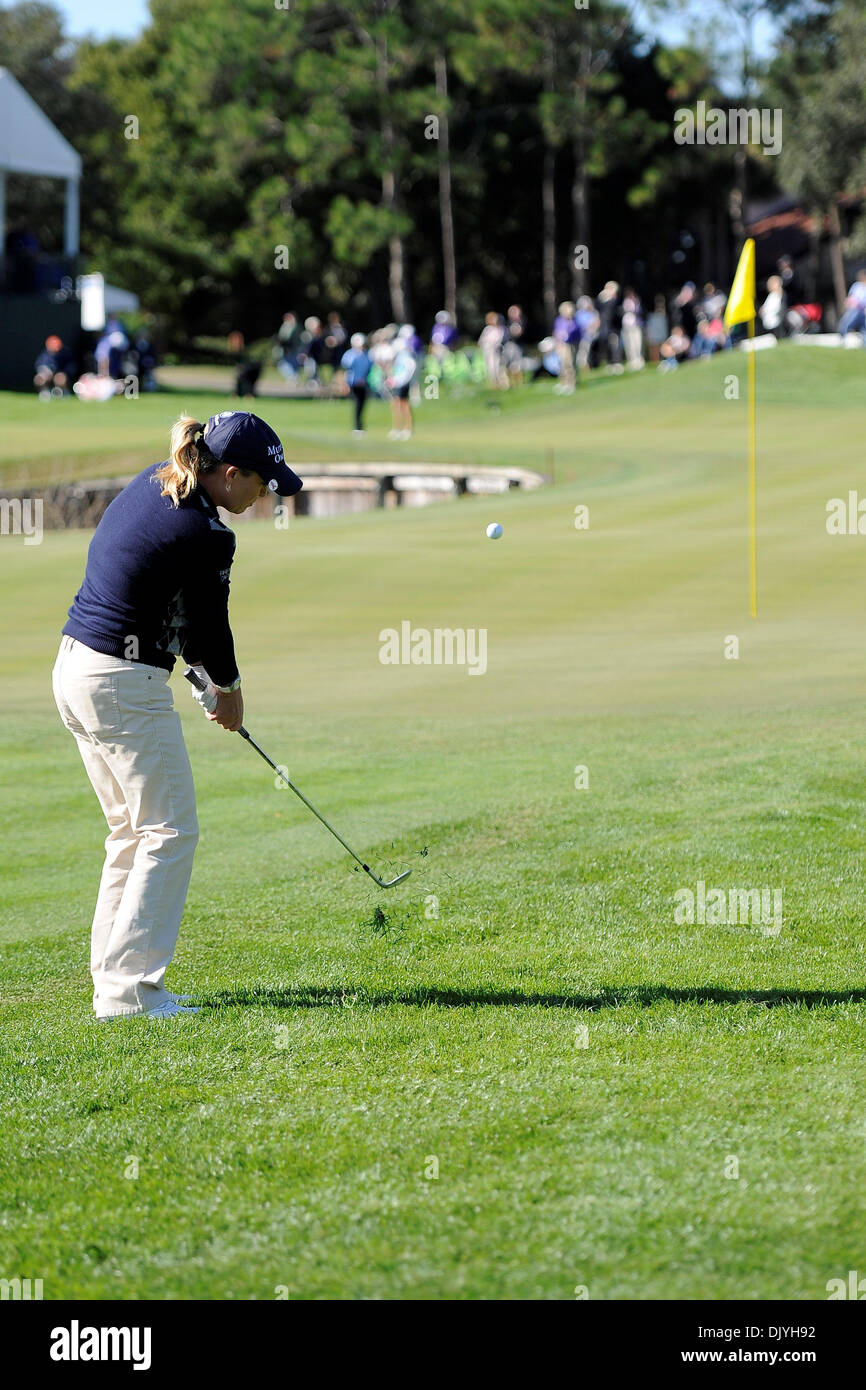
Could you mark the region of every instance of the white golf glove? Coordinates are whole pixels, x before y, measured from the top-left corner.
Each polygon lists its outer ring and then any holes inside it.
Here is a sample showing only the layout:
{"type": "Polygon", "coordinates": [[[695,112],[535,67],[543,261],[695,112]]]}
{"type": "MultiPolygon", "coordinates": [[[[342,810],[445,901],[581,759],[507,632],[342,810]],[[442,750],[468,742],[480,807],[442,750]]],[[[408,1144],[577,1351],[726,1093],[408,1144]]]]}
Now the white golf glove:
{"type": "Polygon", "coordinates": [[[218,691],[205,669],[202,665],[195,665],[191,667],[200,681],[205,683],[207,688],[203,690],[197,689],[195,685],[190,684],[190,688],[193,699],[200,704],[204,712],[213,713],[217,708],[218,691]]]}

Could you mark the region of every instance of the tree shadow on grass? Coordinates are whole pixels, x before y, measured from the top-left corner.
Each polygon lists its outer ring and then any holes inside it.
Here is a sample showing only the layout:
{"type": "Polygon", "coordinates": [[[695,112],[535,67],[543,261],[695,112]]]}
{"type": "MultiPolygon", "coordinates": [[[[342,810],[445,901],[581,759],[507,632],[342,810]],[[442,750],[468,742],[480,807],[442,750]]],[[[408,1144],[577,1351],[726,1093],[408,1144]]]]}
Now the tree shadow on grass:
{"type": "Polygon", "coordinates": [[[602,989],[594,994],[524,992],[518,989],[417,987],[408,989],[372,990],[350,984],[340,987],[304,986],[268,988],[260,986],[215,992],[200,1001],[207,1007],[218,1008],[252,1006],[298,1009],[325,1007],[352,1007],[373,1008],[400,1005],[449,1008],[508,1007],[542,1007],[590,1011],[631,1006],[648,1007],[665,1002],[685,1004],[752,1004],[770,1007],[798,1005],[813,1008],[866,1001],[866,988],[841,991],[768,989],[729,989],[713,986],[675,989],[664,985],[641,985],[617,989],[602,989]]]}

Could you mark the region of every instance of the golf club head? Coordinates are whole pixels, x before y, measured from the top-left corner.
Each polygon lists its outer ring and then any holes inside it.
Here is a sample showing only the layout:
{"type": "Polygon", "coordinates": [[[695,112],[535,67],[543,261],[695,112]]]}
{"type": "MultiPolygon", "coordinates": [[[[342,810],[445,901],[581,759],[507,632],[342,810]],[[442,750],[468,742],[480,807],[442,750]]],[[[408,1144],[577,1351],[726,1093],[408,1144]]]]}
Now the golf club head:
{"type": "Polygon", "coordinates": [[[368,866],[363,866],[371,877],[376,881],[378,885],[384,889],[392,888],[405,879],[411,874],[412,870],[408,869],[399,874],[393,879],[389,881],[383,880],[370,870],[368,866]]]}

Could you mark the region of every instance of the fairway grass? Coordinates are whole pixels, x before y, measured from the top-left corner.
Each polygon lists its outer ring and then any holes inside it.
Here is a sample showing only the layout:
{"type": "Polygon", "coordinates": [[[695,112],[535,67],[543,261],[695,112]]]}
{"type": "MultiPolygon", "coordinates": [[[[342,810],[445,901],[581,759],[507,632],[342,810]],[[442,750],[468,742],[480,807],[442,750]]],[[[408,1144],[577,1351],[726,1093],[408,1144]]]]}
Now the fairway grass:
{"type": "MultiPolygon", "coordinates": [[[[88,533],[48,533],[38,547],[0,536],[6,708],[2,729],[3,828],[0,1011],[5,1160],[0,1171],[0,1277],[42,1278],[46,1299],[698,1299],[825,1299],[828,1280],[866,1269],[864,845],[864,537],[827,535],[826,503],[861,484],[864,385],[861,355],[784,347],[759,359],[759,620],[749,619],[745,402],[724,400],[725,376],[744,369],[735,355],[664,376],[594,381],[573,400],[528,393],[489,405],[485,395],[425,404],[408,457],[555,465],[556,483],[535,493],[293,523],[285,533],[259,521],[240,526],[231,602],[250,731],[378,872],[414,871],[393,893],[380,892],[246,745],[203,721],[178,674],[173,680],[196,778],[202,836],[169,988],[195,994],[201,1013],[169,1022],[96,1025],[89,1006],[88,934],[105,830],[75,747],[51,704],[50,671],[64,614],[83,572],[88,533]],[[415,627],[487,629],[488,669],[381,664],[379,633],[406,620],[415,627]],[[677,893],[698,886],[781,891],[782,925],[677,920],[677,893]],[[575,506],[589,506],[589,530],[574,529],[575,506]],[[489,520],[503,523],[502,541],[484,539],[489,520]]],[[[164,455],[165,426],[181,406],[212,413],[219,398],[145,398],[101,408],[0,397],[7,479],[25,463],[43,478],[64,449],[70,472],[112,474],[115,457],[140,465],[164,455]]],[[[350,456],[341,403],[261,403],[286,439],[289,460],[350,456]]],[[[395,457],[382,411],[366,456],[395,457]]]]}

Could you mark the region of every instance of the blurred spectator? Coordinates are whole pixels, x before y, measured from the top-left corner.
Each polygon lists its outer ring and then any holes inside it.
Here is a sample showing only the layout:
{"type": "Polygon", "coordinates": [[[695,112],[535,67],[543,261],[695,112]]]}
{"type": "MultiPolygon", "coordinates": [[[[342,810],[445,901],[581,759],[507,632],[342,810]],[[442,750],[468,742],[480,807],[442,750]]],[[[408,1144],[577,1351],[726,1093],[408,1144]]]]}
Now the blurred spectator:
{"type": "Polygon", "coordinates": [[[720,317],[709,319],[702,312],[698,317],[698,323],[690,351],[689,356],[693,358],[705,358],[724,348],[727,344],[728,334],[720,317]]]}
{"type": "Polygon", "coordinates": [[[513,305],[508,307],[502,350],[502,362],[507,376],[507,380],[516,385],[522,380],[523,368],[523,342],[526,326],[526,321],[521,306],[513,305]]]}
{"type": "Polygon", "coordinates": [[[116,381],[121,380],[124,374],[125,357],[130,347],[130,341],[120,320],[112,318],[107,321],[102,334],[95,346],[94,353],[98,375],[112,378],[116,381]]]}
{"type": "Polygon", "coordinates": [[[321,320],[315,316],[309,316],[304,322],[304,329],[299,356],[303,366],[304,374],[308,384],[315,387],[320,386],[319,370],[326,353],[325,340],[321,320]]]}
{"type": "Polygon", "coordinates": [[[424,356],[424,342],[420,335],[416,331],[416,325],[412,324],[400,324],[397,335],[401,342],[409,343],[409,350],[419,359],[424,356]]]}
{"type": "Polygon", "coordinates": [[[247,396],[255,398],[257,384],[262,371],[262,363],[248,356],[244,356],[237,364],[235,382],[235,394],[242,399],[247,396]]]}
{"type": "Polygon", "coordinates": [[[409,400],[414,407],[421,403],[421,395],[419,378],[421,364],[424,357],[424,344],[412,323],[404,323],[398,330],[397,339],[407,345],[415,360],[416,369],[410,384],[409,400]]]}
{"type": "Polygon", "coordinates": [[[866,328],[866,269],[862,269],[857,272],[855,280],[849,289],[844,312],[839,321],[838,330],[840,336],[853,332],[863,333],[866,328]]]}
{"type": "Polygon", "coordinates": [[[508,386],[508,382],[503,363],[503,349],[505,333],[505,326],[501,315],[491,310],[486,316],[484,328],[479,336],[478,343],[483,358],[488,385],[497,389],[508,386]]]}
{"type": "Polygon", "coordinates": [[[532,378],[533,383],[540,377],[545,376],[558,379],[561,369],[561,360],[557,341],[552,337],[547,337],[539,342],[538,347],[542,359],[535,367],[532,378]]]}
{"type": "Polygon", "coordinates": [[[446,352],[454,349],[459,337],[458,330],[450,313],[446,310],[441,310],[436,313],[430,339],[431,351],[435,357],[442,357],[446,352]]]}
{"type": "Polygon", "coordinates": [[[367,351],[373,365],[368,380],[368,390],[382,396],[386,395],[385,378],[395,353],[394,341],[396,336],[396,325],[391,324],[376,330],[370,335],[367,351]]]}
{"type": "Polygon", "coordinates": [[[659,365],[659,370],[673,370],[688,357],[692,341],[679,324],[675,324],[672,329],[670,335],[661,346],[660,353],[662,359],[659,365]]]}
{"type": "Polygon", "coordinates": [[[790,308],[786,317],[789,333],[814,333],[819,331],[823,312],[820,304],[811,303],[807,304],[795,304],[790,308]]]}
{"type": "Polygon", "coordinates": [[[791,305],[799,304],[803,297],[803,290],[800,278],[794,267],[792,259],[789,255],[782,255],[777,262],[777,271],[781,279],[787,303],[791,305]]]}
{"type": "Polygon", "coordinates": [[[141,334],[135,341],[133,346],[134,358],[134,363],[139,382],[140,389],[147,391],[153,391],[158,389],[154,374],[157,363],[157,355],[153,344],[147,334],[141,334]]]}
{"type": "Polygon", "coordinates": [[[552,336],[556,343],[560,358],[559,381],[554,389],[560,394],[572,394],[577,383],[576,367],[577,351],[580,334],[576,319],[576,311],[574,303],[570,301],[564,301],[559,305],[557,317],[554,322],[552,336]]]}
{"type": "Polygon", "coordinates": [[[412,412],[409,398],[411,385],[417,369],[417,361],[407,340],[397,338],[391,348],[391,361],[387,364],[385,384],[391,399],[393,427],[389,434],[390,438],[407,440],[411,438],[413,426],[412,412]]]}
{"type": "Polygon", "coordinates": [[[641,370],[645,364],[643,353],[643,317],[641,301],[636,292],[628,286],[623,293],[621,316],[621,337],[627,365],[632,370],[641,370]]]}
{"type": "Polygon", "coordinates": [[[661,346],[669,336],[669,324],[665,296],[660,294],[655,297],[653,312],[648,317],[646,327],[646,334],[649,351],[649,360],[656,364],[659,360],[661,346]]]}
{"type": "Polygon", "coordinates": [[[765,332],[771,333],[778,338],[784,334],[787,309],[782,279],[779,275],[770,276],[767,282],[767,295],[759,310],[759,315],[765,332]]]}
{"type": "Polygon", "coordinates": [[[293,312],[289,311],[283,314],[283,319],[277,334],[277,369],[286,380],[293,380],[298,374],[301,366],[300,357],[303,335],[296,316],[293,312]]]}
{"type": "Polygon", "coordinates": [[[397,335],[398,339],[407,343],[414,356],[419,359],[423,357],[424,351],[424,344],[413,324],[407,323],[400,326],[397,335]]]}
{"type": "Polygon", "coordinates": [[[713,283],[709,282],[704,286],[702,298],[696,308],[697,325],[691,351],[692,357],[707,357],[727,346],[728,334],[722,319],[727,301],[727,297],[717,289],[713,283]]]}
{"type": "Polygon", "coordinates": [[[340,363],[348,336],[338,311],[333,311],[328,314],[324,342],[326,353],[326,359],[332,368],[336,370],[340,363]]]}
{"type": "Polygon", "coordinates": [[[363,333],[354,333],[351,338],[349,348],[340,358],[340,366],[345,371],[347,384],[354,401],[354,435],[363,434],[363,414],[368,392],[368,381],[373,362],[366,351],[366,341],[363,333]]]}
{"type": "Polygon", "coordinates": [[[696,287],[691,281],[685,283],[672,302],[671,313],[671,320],[674,327],[678,327],[690,340],[694,337],[697,327],[696,300],[696,287]]]}
{"type": "Polygon", "coordinates": [[[596,308],[599,318],[599,327],[597,337],[597,349],[598,363],[606,362],[615,373],[623,371],[620,336],[621,307],[619,301],[619,283],[611,280],[605,284],[596,301],[596,308]]]}
{"type": "Polygon", "coordinates": [[[578,299],[575,317],[580,337],[578,346],[577,363],[578,369],[590,366],[590,356],[597,341],[600,324],[600,319],[590,295],[583,295],[578,299]]]}
{"type": "Polygon", "coordinates": [[[75,377],[76,367],[72,354],[64,345],[59,336],[51,334],[45,341],[44,348],[36,359],[34,383],[41,399],[48,399],[52,396],[59,397],[70,391],[75,377]]]}
{"type": "Polygon", "coordinates": [[[722,318],[727,300],[725,295],[718,291],[713,283],[707,283],[704,287],[700,308],[706,318],[710,320],[722,318]]]}

